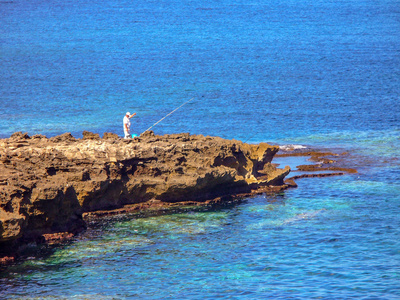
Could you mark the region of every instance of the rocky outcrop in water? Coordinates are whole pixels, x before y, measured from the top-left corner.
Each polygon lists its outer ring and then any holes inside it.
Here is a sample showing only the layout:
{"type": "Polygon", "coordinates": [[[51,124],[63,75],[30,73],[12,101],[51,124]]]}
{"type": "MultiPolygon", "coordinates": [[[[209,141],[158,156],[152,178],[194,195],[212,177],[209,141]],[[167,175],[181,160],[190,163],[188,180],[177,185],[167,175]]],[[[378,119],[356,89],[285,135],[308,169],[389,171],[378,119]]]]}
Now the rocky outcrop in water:
{"type": "Polygon", "coordinates": [[[102,139],[96,134],[84,131],[82,139],[77,139],[68,133],[48,139],[41,135],[30,136],[17,132],[7,139],[0,140],[0,252],[7,253],[18,245],[32,241],[51,241],[54,235],[69,236],[78,232],[86,226],[83,216],[111,210],[125,212],[124,207],[132,205],[137,209],[143,209],[188,203],[197,204],[220,201],[232,196],[286,188],[284,178],[290,172],[290,168],[278,169],[270,164],[279,147],[263,143],[252,145],[233,140],[184,134],[157,136],[150,132],[131,140],[120,139],[116,134],[105,133],[102,139]]]}

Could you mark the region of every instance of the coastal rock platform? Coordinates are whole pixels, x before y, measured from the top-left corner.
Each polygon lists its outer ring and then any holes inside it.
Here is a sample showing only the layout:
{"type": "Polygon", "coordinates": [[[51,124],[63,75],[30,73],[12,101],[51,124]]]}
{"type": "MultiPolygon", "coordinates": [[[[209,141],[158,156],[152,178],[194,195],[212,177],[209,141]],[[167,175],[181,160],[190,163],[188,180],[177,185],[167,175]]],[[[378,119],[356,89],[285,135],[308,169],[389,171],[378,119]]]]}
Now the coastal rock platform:
{"type": "Polygon", "coordinates": [[[279,147],[263,143],[253,145],[234,140],[184,133],[159,136],[150,131],[136,138],[125,140],[112,133],[105,133],[102,138],[97,134],[84,131],[82,139],[77,139],[68,133],[50,138],[40,135],[29,136],[25,133],[17,132],[9,138],[0,140],[0,257],[11,259],[21,245],[30,243],[51,242],[58,239],[68,238],[83,230],[86,225],[85,218],[112,213],[121,213],[140,210],[157,209],[182,205],[208,205],[233,201],[237,198],[263,192],[276,192],[292,186],[284,180],[291,170],[288,166],[280,169],[271,163],[275,154],[279,151],[279,147]]]}

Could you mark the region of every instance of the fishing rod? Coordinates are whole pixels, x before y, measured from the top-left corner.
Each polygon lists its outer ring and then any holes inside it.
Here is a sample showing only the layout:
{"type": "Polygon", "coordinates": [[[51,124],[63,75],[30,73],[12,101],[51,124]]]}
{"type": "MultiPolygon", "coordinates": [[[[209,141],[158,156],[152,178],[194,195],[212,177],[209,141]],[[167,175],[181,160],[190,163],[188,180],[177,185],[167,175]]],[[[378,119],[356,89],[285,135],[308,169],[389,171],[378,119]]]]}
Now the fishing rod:
{"type": "Polygon", "coordinates": [[[146,132],[148,131],[163,120],[170,115],[176,111],[180,108],[194,99],[194,97],[190,99],[189,100],[182,104],[171,112],[155,123],[142,133],[141,135],[146,132]]]}

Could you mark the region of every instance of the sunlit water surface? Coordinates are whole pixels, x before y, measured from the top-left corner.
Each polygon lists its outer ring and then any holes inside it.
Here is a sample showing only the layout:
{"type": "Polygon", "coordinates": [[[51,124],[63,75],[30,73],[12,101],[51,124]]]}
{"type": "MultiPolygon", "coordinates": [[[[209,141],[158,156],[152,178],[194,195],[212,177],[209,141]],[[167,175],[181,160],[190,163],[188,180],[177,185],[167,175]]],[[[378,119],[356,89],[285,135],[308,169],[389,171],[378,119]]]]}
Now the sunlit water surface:
{"type": "Polygon", "coordinates": [[[196,1],[58,1],[17,1],[0,1],[0,137],[5,138],[18,131],[51,136],[68,132],[79,138],[83,131],[122,133],[122,117],[127,110],[139,114],[133,121],[133,131],[139,134],[187,100],[194,99],[153,128],[157,134],[184,132],[233,138],[253,143],[262,142],[330,149],[347,153],[345,164],[358,169],[359,174],[322,178],[298,179],[298,187],[273,196],[260,195],[233,206],[205,211],[187,211],[175,214],[147,217],[123,216],[93,224],[72,242],[47,253],[2,269],[0,273],[0,298],[37,299],[121,299],[128,298],[151,299],[350,299],[400,299],[400,132],[399,128],[400,60],[400,6],[398,0],[322,1],[196,1]]]}

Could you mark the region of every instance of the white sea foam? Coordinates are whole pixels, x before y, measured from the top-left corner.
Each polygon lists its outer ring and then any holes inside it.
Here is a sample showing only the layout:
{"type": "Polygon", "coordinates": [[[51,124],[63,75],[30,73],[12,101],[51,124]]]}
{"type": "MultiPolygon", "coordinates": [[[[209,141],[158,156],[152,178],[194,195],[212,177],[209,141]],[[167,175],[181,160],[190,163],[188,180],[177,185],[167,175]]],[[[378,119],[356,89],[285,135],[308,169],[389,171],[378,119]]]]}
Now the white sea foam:
{"type": "Polygon", "coordinates": [[[284,151],[289,151],[293,150],[304,149],[308,147],[301,145],[287,144],[289,145],[284,145],[280,146],[280,149],[284,151]]]}

